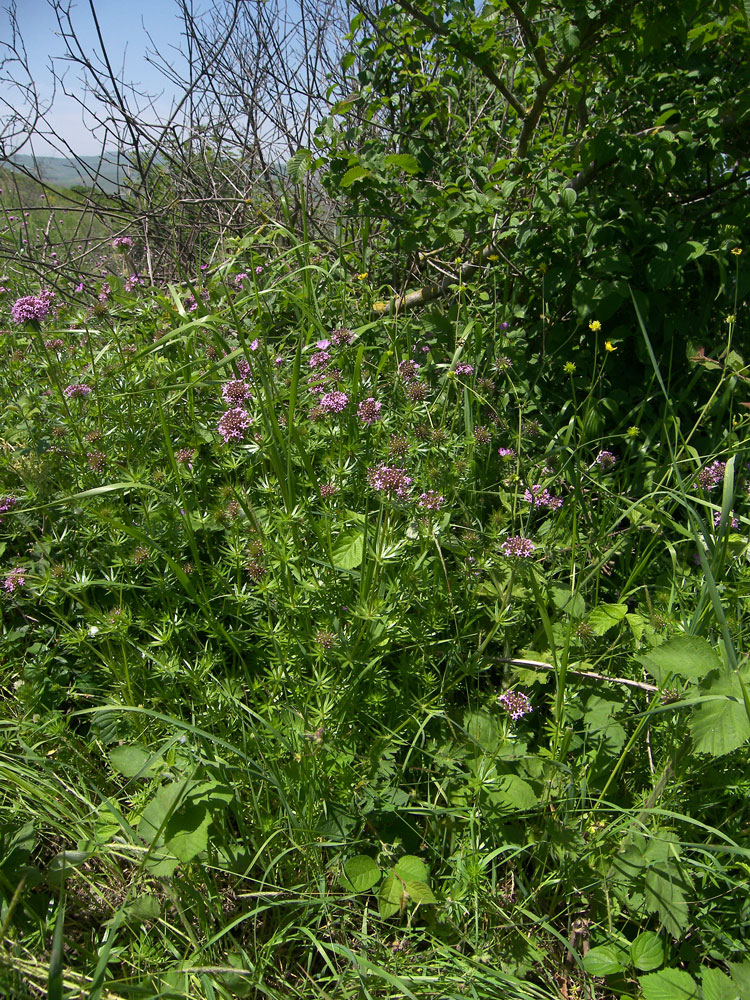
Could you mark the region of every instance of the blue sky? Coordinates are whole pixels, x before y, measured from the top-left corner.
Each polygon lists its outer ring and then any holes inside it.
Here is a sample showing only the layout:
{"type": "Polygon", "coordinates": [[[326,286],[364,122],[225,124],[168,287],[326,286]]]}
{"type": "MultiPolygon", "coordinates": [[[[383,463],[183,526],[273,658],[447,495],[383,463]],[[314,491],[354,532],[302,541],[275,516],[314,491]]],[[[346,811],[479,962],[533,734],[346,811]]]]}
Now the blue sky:
{"type": "MultiPolygon", "coordinates": [[[[145,59],[146,52],[151,46],[144,31],[148,31],[160,55],[174,65],[178,57],[171,47],[180,45],[181,24],[177,17],[176,0],[93,0],[111,63],[118,75],[124,65],[124,79],[140,85],[140,89],[153,93],[164,92],[163,111],[169,107],[169,85],[145,59]]],[[[65,50],[54,13],[46,0],[17,0],[18,20],[36,83],[41,94],[47,95],[51,92],[50,59],[55,59],[58,72],[67,70],[66,88],[82,95],[83,89],[78,81],[80,70],[73,65],[66,66],[61,58],[65,50]]],[[[49,117],[50,123],[80,155],[91,155],[100,152],[100,146],[87,130],[78,104],[59,93],[49,117]]],[[[88,52],[99,51],[88,0],[78,0],[71,7],[72,22],[82,46],[88,52]]],[[[8,41],[10,37],[7,14],[3,8],[0,12],[0,41],[8,41]]],[[[45,143],[35,142],[34,151],[41,155],[55,154],[45,143]]]]}

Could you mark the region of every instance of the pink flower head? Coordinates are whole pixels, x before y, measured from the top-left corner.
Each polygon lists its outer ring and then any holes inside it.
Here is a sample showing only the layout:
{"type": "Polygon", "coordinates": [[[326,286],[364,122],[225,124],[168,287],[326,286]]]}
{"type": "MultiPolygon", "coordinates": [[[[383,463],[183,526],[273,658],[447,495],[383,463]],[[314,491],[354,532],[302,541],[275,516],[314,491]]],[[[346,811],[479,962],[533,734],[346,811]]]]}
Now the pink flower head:
{"type": "Polygon", "coordinates": [[[515,457],[516,453],[514,449],[503,447],[499,447],[498,450],[498,454],[501,458],[508,459],[515,457]]]}
{"type": "Polygon", "coordinates": [[[40,321],[48,316],[51,310],[54,293],[50,291],[42,291],[39,296],[25,296],[18,299],[11,308],[11,315],[14,322],[19,325],[30,321],[40,321]]]}
{"type": "Polygon", "coordinates": [[[601,450],[596,457],[594,461],[605,471],[614,467],[617,461],[616,456],[611,451],[601,450]]]}
{"type": "Polygon", "coordinates": [[[24,586],[26,582],[25,577],[25,570],[21,567],[15,567],[6,577],[3,586],[7,594],[12,594],[17,590],[24,586]]]}
{"type": "Polygon", "coordinates": [[[523,692],[513,691],[509,691],[499,696],[498,701],[508,714],[513,721],[517,720],[532,712],[532,706],[528,696],[523,692]]]}
{"type": "Polygon", "coordinates": [[[515,536],[505,540],[500,547],[503,554],[509,557],[520,558],[531,558],[537,546],[529,539],[522,536],[515,536]]]}
{"type": "Polygon", "coordinates": [[[329,353],[325,351],[319,351],[311,355],[308,364],[310,368],[314,369],[325,365],[329,362],[331,357],[329,353]]]}
{"type": "Polygon", "coordinates": [[[332,391],[321,396],[319,405],[328,413],[340,413],[345,409],[349,402],[349,398],[345,393],[338,391],[332,391]]]}
{"type": "Polygon", "coordinates": [[[474,371],[473,365],[466,363],[460,363],[455,366],[454,370],[456,375],[470,376],[474,371]]]}
{"type": "Polygon", "coordinates": [[[257,351],[259,346],[259,341],[260,340],[256,339],[251,342],[250,346],[250,350],[253,352],[257,351]]]}
{"type": "Polygon", "coordinates": [[[418,377],[419,365],[414,360],[405,360],[398,365],[398,374],[404,382],[408,382],[412,381],[418,377]]]}
{"type": "Polygon", "coordinates": [[[358,409],[358,416],[362,423],[366,425],[370,425],[381,419],[381,412],[382,404],[371,397],[360,402],[358,409]]]}
{"type": "Polygon", "coordinates": [[[316,346],[319,350],[324,351],[331,345],[331,341],[327,339],[323,339],[316,342],[316,346]]]}
{"type": "Polygon", "coordinates": [[[376,467],[369,469],[367,473],[368,485],[377,492],[383,492],[390,496],[394,496],[403,499],[407,497],[412,480],[407,474],[405,469],[392,467],[382,464],[376,467]]]}
{"type": "Polygon", "coordinates": [[[252,421],[251,417],[245,410],[240,407],[236,407],[225,412],[218,422],[218,430],[224,439],[225,443],[232,439],[236,439],[240,440],[244,439],[245,430],[251,425],[252,421]]]}
{"type": "Polygon", "coordinates": [[[418,501],[418,507],[428,510],[435,511],[440,510],[445,501],[445,497],[433,489],[421,494],[418,501]]]}
{"type": "Polygon", "coordinates": [[[69,384],[63,391],[63,395],[67,398],[72,398],[77,397],[82,398],[86,398],[92,391],[91,387],[85,384],[69,384]]]}
{"type": "Polygon", "coordinates": [[[244,380],[236,379],[225,383],[222,389],[222,397],[225,403],[230,407],[239,405],[251,396],[251,392],[250,388],[244,380]]]}
{"type": "Polygon", "coordinates": [[[121,236],[113,239],[112,243],[112,247],[117,250],[124,252],[133,247],[133,240],[127,236],[121,236]]]}
{"type": "Polygon", "coordinates": [[[531,489],[526,489],[523,496],[524,501],[535,507],[546,507],[552,509],[558,509],[562,506],[563,500],[550,494],[549,490],[537,484],[532,486],[531,489]]]}

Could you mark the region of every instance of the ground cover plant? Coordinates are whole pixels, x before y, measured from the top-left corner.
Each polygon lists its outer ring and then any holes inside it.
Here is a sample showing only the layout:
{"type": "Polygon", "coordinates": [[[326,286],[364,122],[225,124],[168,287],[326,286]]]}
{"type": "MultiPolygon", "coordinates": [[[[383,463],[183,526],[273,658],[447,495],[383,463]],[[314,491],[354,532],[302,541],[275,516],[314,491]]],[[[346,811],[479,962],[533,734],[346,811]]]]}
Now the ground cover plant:
{"type": "Polygon", "coordinates": [[[168,199],[124,213],[88,275],[76,271],[77,242],[62,268],[35,251],[13,202],[5,198],[7,263],[0,306],[0,689],[0,990],[13,998],[456,998],[534,1000],[745,1000],[748,996],[748,542],[750,478],[747,342],[747,19],[744,5],[714,0],[650,5],[603,2],[435,4],[426,1],[358,12],[314,142],[273,171],[285,182],[257,204],[239,187],[214,215],[203,202],[229,182],[204,130],[198,173],[166,175],[168,199]],[[250,202],[230,228],[223,213],[250,202]]]}
{"type": "MultiPolygon", "coordinates": [[[[636,406],[611,383],[623,355],[592,314],[590,366],[535,353],[498,298],[485,303],[464,294],[441,313],[373,318],[368,278],[325,250],[271,226],[242,240],[226,263],[195,276],[188,288],[113,285],[109,299],[83,307],[48,294],[19,297],[5,315],[2,424],[3,712],[2,975],[10,995],[361,997],[746,995],[747,663],[744,655],[748,498],[742,361],[711,362],[736,336],[733,314],[693,370],[694,422],[678,421],[659,364],[636,406]]],[[[650,343],[634,306],[633,326],[650,343]]]]}

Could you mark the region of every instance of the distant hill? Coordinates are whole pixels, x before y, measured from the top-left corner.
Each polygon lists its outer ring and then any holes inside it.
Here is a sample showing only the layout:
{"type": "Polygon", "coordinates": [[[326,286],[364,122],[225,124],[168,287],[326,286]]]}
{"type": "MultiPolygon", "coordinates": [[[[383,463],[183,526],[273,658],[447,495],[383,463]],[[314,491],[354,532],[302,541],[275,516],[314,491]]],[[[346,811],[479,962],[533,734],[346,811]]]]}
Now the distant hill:
{"type": "Polygon", "coordinates": [[[91,186],[93,178],[98,176],[97,182],[101,188],[108,192],[116,191],[123,173],[114,162],[97,156],[81,157],[82,166],[71,159],[62,157],[44,156],[33,157],[27,154],[18,154],[10,160],[4,161],[2,165],[11,168],[20,167],[52,186],[69,188],[75,185],[91,186]]]}

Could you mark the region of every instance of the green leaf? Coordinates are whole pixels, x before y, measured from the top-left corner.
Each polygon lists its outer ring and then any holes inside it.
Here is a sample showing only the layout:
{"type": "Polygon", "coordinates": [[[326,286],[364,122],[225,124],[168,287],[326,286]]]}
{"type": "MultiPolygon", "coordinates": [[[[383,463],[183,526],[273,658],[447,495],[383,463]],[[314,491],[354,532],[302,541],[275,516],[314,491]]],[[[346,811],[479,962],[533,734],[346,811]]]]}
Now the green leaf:
{"type": "Polygon", "coordinates": [[[645,905],[648,910],[658,914],[665,928],[675,939],[679,938],[689,925],[689,911],[686,897],[692,891],[692,881],[686,870],[679,860],[679,842],[674,834],[661,831],[649,843],[644,853],[644,860],[648,866],[645,873],[644,890],[645,905]]]}
{"type": "Polygon", "coordinates": [[[577,200],[577,193],[574,188],[567,187],[563,189],[560,195],[560,202],[563,207],[568,210],[572,209],[577,200]]]}
{"type": "Polygon", "coordinates": [[[379,915],[385,920],[400,911],[405,901],[403,895],[403,883],[395,874],[390,873],[382,883],[378,898],[379,915]]]}
{"type": "Polygon", "coordinates": [[[154,760],[154,754],[142,747],[134,746],[118,746],[111,751],[109,757],[112,768],[126,777],[147,776],[149,771],[153,771],[158,762],[154,760]]]}
{"type": "Polygon", "coordinates": [[[372,888],[380,878],[381,874],[379,867],[371,857],[363,855],[359,855],[349,859],[345,863],[340,881],[344,888],[352,892],[365,892],[372,888]]]}
{"type": "Polygon", "coordinates": [[[340,181],[340,186],[343,188],[349,187],[356,181],[370,175],[370,171],[360,165],[356,165],[347,170],[340,181]]]}
{"type": "Polygon", "coordinates": [[[714,648],[702,637],[691,635],[682,635],[669,641],[634,659],[644,665],[660,685],[664,684],[669,676],[677,676],[689,680],[697,680],[708,675],[712,671],[721,668],[721,662],[714,648]]]}
{"type": "Polygon", "coordinates": [[[662,941],[657,934],[652,931],[647,931],[638,935],[631,945],[630,954],[632,963],[639,971],[649,972],[658,968],[664,962],[664,949],[662,941]]]}
{"type": "Polygon", "coordinates": [[[398,861],[393,870],[399,877],[405,881],[427,882],[429,875],[429,868],[420,858],[410,855],[405,855],[398,861]]]}
{"type": "Polygon", "coordinates": [[[134,900],[127,908],[126,913],[128,917],[140,922],[150,921],[158,919],[161,912],[161,905],[157,897],[153,894],[145,893],[134,900]]]}
{"type": "Polygon", "coordinates": [[[488,711],[481,710],[479,711],[467,711],[464,716],[464,727],[469,737],[478,747],[487,752],[492,753],[496,751],[500,743],[500,731],[497,723],[488,711]]]}
{"type": "Polygon", "coordinates": [[[363,532],[358,529],[343,532],[339,535],[333,548],[333,563],[336,568],[347,570],[354,569],[360,566],[363,558],[363,532]]]}
{"type": "Polygon", "coordinates": [[[585,600],[579,592],[572,592],[568,587],[560,586],[553,586],[551,589],[551,594],[555,607],[574,618],[581,618],[585,613],[585,600]]]}
{"type": "Polygon", "coordinates": [[[730,978],[721,970],[714,968],[707,968],[702,970],[702,977],[701,982],[703,993],[703,1000],[738,1000],[740,994],[730,978]]]}
{"type": "Polygon", "coordinates": [[[583,956],[582,963],[585,971],[594,976],[604,976],[623,972],[626,968],[622,961],[622,952],[613,945],[604,945],[592,948],[583,956]]]}
{"type": "Polygon", "coordinates": [[[385,156],[384,160],[385,166],[392,166],[411,174],[415,174],[419,172],[420,168],[419,163],[415,156],[408,154],[390,154],[385,156]]]}
{"type": "Polygon", "coordinates": [[[728,962],[728,966],[734,983],[742,1000],[750,1000],[750,962],[746,961],[744,962],[728,962]]]}
{"type": "Polygon", "coordinates": [[[674,969],[667,969],[638,978],[645,1000],[691,1000],[699,997],[698,987],[694,979],[686,972],[674,969]]]}
{"type": "Polygon", "coordinates": [[[588,618],[588,623],[595,635],[602,636],[622,621],[627,613],[628,609],[626,604],[600,604],[591,611],[588,618]]]}
{"type": "Polygon", "coordinates": [[[405,881],[405,898],[407,902],[410,900],[418,904],[435,904],[437,901],[431,889],[427,883],[422,881],[405,881]]]}
{"type": "Polygon", "coordinates": [[[507,774],[500,776],[493,786],[493,790],[488,796],[490,803],[496,808],[504,812],[521,812],[533,809],[538,803],[539,797],[530,784],[515,774],[507,774]]]}
{"type": "Polygon", "coordinates": [[[312,154],[310,150],[306,148],[300,148],[290,159],[287,163],[286,167],[288,175],[293,182],[299,183],[310,168],[312,158],[312,154]]]}
{"type": "Polygon", "coordinates": [[[166,845],[170,852],[182,862],[188,862],[208,847],[208,830],[212,817],[204,805],[188,802],[175,811],[167,822],[164,835],[166,845]]]}

